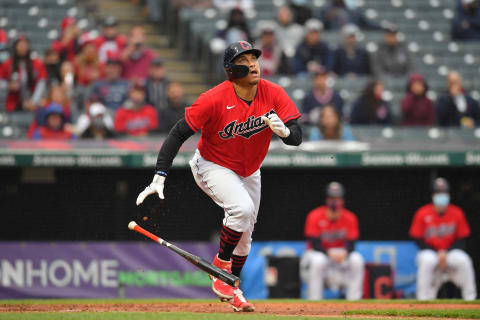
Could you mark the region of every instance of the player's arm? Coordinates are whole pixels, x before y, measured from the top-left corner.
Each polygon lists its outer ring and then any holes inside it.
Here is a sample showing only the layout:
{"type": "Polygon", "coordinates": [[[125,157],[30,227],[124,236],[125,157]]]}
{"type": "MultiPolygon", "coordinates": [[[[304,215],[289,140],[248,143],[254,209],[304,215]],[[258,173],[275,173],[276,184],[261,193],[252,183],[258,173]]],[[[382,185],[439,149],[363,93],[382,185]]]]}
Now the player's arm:
{"type": "Polygon", "coordinates": [[[297,119],[292,119],[284,123],[279,117],[276,113],[272,113],[267,117],[263,116],[262,119],[264,122],[268,124],[272,131],[276,134],[282,139],[284,143],[288,145],[297,146],[301,144],[302,140],[302,131],[300,126],[298,123],[297,119]]]}
{"type": "Polygon", "coordinates": [[[156,165],[154,178],[150,185],[145,188],[137,197],[136,204],[139,205],[143,202],[146,197],[157,192],[160,199],[164,199],[163,191],[165,179],[172,165],[173,160],[184,142],[195,133],[188,125],[185,119],[180,119],[170,131],[159,152],[156,165]]]}
{"type": "Polygon", "coordinates": [[[326,249],[322,246],[320,237],[308,237],[307,239],[310,243],[313,249],[320,252],[326,253],[326,249]]]}

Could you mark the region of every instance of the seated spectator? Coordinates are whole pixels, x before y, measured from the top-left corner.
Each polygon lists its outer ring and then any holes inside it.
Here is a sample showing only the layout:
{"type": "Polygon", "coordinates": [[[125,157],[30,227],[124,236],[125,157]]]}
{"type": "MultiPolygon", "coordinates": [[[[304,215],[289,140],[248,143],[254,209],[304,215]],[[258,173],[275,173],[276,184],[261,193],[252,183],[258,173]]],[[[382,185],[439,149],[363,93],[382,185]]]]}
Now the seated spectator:
{"type": "Polygon", "coordinates": [[[73,94],[75,82],[75,69],[74,64],[68,61],[66,61],[61,64],[60,69],[60,81],[61,85],[65,88],[67,94],[70,98],[74,95],[73,94]]]}
{"type": "Polygon", "coordinates": [[[321,70],[315,74],[313,81],[313,86],[312,91],[302,100],[302,120],[308,123],[317,123],[321,111],[324,106],[329,105],[334,106],[341,119],[343,116],[343,107],[344,103],[343,99],[335,89],[329,87],[327,83],[329,76],[326,70],[321,70]]]}
{"type": "Polygon", "coordinates": [[[335,50],[334,54],[332,71],[340,76],[350,76],[354,75],[361,76],[367,76],[372,74],[370,64],[370,60],[368,52],[357,44],[357,38],[358,28],[354,25],[349,24],[342,29],[342,34],[344,38],[344,44],[335,50]]]}
{"type": "Polygon", "coordinates": [[[164,65],[164,61],[160,58],[155,58],[151,63],[149,71],[149,75],[146,81],[146,102],[151,105],[155,107],[157,110],[161,110],[167,108],[167,87],[170,82],[166,74],[166,70],[164,65]]]}
{"type": "Polygon", "coordinates": [[[276,18],[277,18],[278,27],[276,27],[275,34],[280,46],[285,54],[289,57],[291,57],[295,54],[295,50],[302,40],[304,36],[304,31],[302,26],[298,24],[293,21],[293,15],[291,9],[287,6],[283,6],[278,9],[276,18]]]}
{"type": "Polygon", "coordinates": [[[311,19],[305,24],[306,34],[302,43],[297,47],[293,64],[295,74],[310,73],[314,73],[320,70],[321,68],[326,69],[330,69],[331,54],[330,50],[325,42],[322,41],[320,37],[320,33],[323,27],[321,22],[315,19],[311,19]]]}
{"type": "Polygon", "coordinates": [[[63,116],[66,123],[69,123],[71,118],[71,109],[70,107],[71,103],[69,98],[64,87],[58,83],[52,85],[49,89],[48,94],[40,106],[36,109],[34,121],[31,123],[27,132],[27,137],[32,138],[34,133],[37,128],[41,126],[45,126],[44,119],[45,121],[45,114],[48,107],[54,104],[62,107],[63,111],[63,116]]]}
{"type": "Polygon", "coordinates": [[[129,87],[129,82],[121,77],[122,71],[122,65],[120,59],[112,57],[106,62],[105,75],[106,73],[105,79],[97,80],[93,87],[90,100],[96,100],[100,102],[108,108],[113,111],[120,107],[126,101],[129,87]]]}
{"type": "Polygon", "coordinates": [[[29,41],[24,36],[20,36],[13,42],[12,49],[13,51],[11,57],[3,63],[0,69],[0,79],[4,80],[8,82],[7,88],[8,92],[6,98],[5,107],[6,111],[10,112],[22,110],[34,111],[40,103],[46,88],[46,83],[47,73],[44,64],[40,59],[31,57],[29,41]]]}
{"type": "Polygon", "coordinates": [[[37,140],[44,139],[58,139],[67,140],[75,138],[75,136],[67,125],[63,108],[59,105],[55,103],[51,103],[45,110],[44,114],[43,125],[36,128],[33,134],[33,139],[37,140]]]}
{"type": "Polygon", "coordinates": [[[334,106],[330,105],[326,105],[321,109],[320,114],[319,120],[316,125],[316,127],[312,128],[310,132],[310,141],[323,140],[336,140],[353,141],[354,139],[353,135],[349,126],[347,125],[343,125],[337,110],[334,106]]]}
{"type": "Polygon", "coordinates": [[[49,87],[53,84],[60,83],[61,81],[61,76],[60,72],[61,64],[60,57],[57,51],[54,50],[50,48],[45,51],[45,53],[44,62],[47,73],[47,86],[49,87]]]}
{"type": "Polygon", "coordinates": [[[392,118],[389,103],[382,99],[384,87],[383,83],[378,80],[373,80],[366,86],[358,100],[354,103],[350,118],[350,123],[353,125],[387,125],[392,124],[392,118]]]}
{"type": "Polygon", "coordinates": [[[107,111],[106,107],[102,103],[94,102],[88,107],[88,111],[83,114],[79,116],[75,127],[75,131],[81,139],[92,139],[101,140],[114,137],[114,131],[113,133],[114,125],[113,119],[107,111]]]}
{"type": "Polygon", "coordinates": [[[255,42],[254,47],[262,50],[262,54],[259,59],[260,59],[260,64],[262,67],[262,76],[271,76],[275,75],[282,66],[280,65],[282,60],[282,50],[277,41],[275,34],[275,23],[269,21],[260,26],[260,35],[259,39],[255,42]]]}
{"type": "Polygon", "coordinates": [[[447,76],[448,85],[447,92],[437,100],[436,113],[437,123],[441,126],[459,126],[469,128],[473,128],[480,124],[480,110],[479,103],[468,94],[463,87],[461,75],[458,72],[454,71],[447,76]]]}
{"type": "Polygon", "coordinates": [[[226,28],[218,32],[217,36],[223,39],[228,43],[231,43],[243,40],[247,40],[249,42],[253,41],[251,35],[244,12],[238,8],[233,8],[230,12],[228,23],[226,28]]]}
{"type": "Polygon", "coordinates": [[[313,13],[311,8],[307,3],[305,0],[291,0],[290,3],[290,7],[292,11],[294,18],[294,22],[299,24],[300,25],[304,25],[306,21],[312,18],[313,17],[313,13]]]}
{"type": "Polygon", "coordinates": [[[457,8],[457,12],[455,17],[452,22],[452,38],[458,40],[462,41],[475,40],[480,40],[480,0],[458,0],[457,8]]]}
{"type": "Polygon", "coordinates": [[[426,96],[428,89],[428,85],[423,77],[419,74],[416,73],[411,75],[407,86],[406,95],[401,102],[401,107],[403,115],[402,124],[406,126],[432,126],[435,121],[435,113],[432,101],[426,96]]]}
{"type": "Polygon", "coordinates": [[[167,94],[168,100],[167,107],[159,112],[159,119],[160,117],[159,126],[159,131],[163,133],[168,133],[179,120],[183,118],[185,113],[185,109],[189,104],[185,101],[183,88],[180,83],[176,82],[171,82],[168,86],[167,94]]]}
{"type": "Polygon", "coordinates": [[[114,16],[110,16],[105,18],[103,22],[103,31],[101,35],[94,40],[98,48],[98,52],[99,58],[101,62],[105,62],[111,57],[115,57],[119,56],[120,52],[127,46],[128,40],[125,35],[119,33],[117,27],[118,23],[114,16]]]}
{"type": "Polygon", "coordinates": [[[145,31],[143,27],[139,26],[136,26],[131,29],[128,46],[122,51],[121,56],[124,66],[123,73],[123,77],[129,80],[144,80],[147,78],[150,66],[152,61],[156,56],[154,52],[145,45],[145,31]]]}
{"type": "Polygon", "coordinates": [[[156,109],[152,106],[145,103],[145,88],[136,82],[129,91],[129,97],[126,101],[123,106],[118,109],[115,114],[114,124],[115,132],[122,133],[133,136],[145,136],[148,132],[158,128],[158,118],[156,109]]]}
{"type": "Polygon", "coordinates": [[[8,46],[8,35],[5,30],[4,30],[0,28],[0,65],[4,63],[9,57],[8,46]]]}
{"type": "Polygon", "coordinates": [[[73,62],[76,55],[80,50],[80,39],[81,31],[76,24],[76,20],[72,17],[67,17],[62,20],[61,25],[61,34],[59,39],[55,40],[52,44],[51,48],[59,53],[61,62],[67,60],[73,62]]]}
{"type": "Polygon", "coordinates": [[[105,76],[105,65],[99,60],[98,55],[98,50],[94,41],[94,39],[89,38],[88,35],[82,40],[82,45],[80,53],[75,57],[74,63],[76,79],[76,84],[83,86],[87,86],[95,82],[96,80],[101,79],[105,76]]]}
{"type": "Polygon", "coordinates": [[[348,6],[349,2],[344,0],[332,0],[330,5],[323,9],[320,13],[320,18],[324,24],[326,30],[338,30],[342,29],[345,25],[349,24],[353,24],[363,29],[380,29],[380,26],[366,18],[361,12],[356,10],[355,8],[351,8],[348,6]]]}
{"type": "Polygon", "coordinates": [[[385,30],[384,42],[380,43],[378,49],[373,58],[372,67],[376,76],[379,77],[385,74],[396,76],[400,76],[408,74],[412,69],[412,60],[408,49],[404,43],[399,41],[397,35],[398,30],[396,26],[390,25],[385,30]]]}

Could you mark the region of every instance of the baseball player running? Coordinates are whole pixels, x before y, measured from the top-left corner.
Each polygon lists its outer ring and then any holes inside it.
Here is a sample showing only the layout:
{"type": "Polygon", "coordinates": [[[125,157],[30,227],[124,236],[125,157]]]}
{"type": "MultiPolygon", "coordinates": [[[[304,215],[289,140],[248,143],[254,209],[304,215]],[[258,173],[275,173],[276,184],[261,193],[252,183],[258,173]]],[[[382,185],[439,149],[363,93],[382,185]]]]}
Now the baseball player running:
{"type": "Polygon", "coordinates": [[[449,185],[446,179],[442,178],[434,179],[433,188],[432,203],[419,208],[415,214],[410,229],[410,236],[416,240],[420,250],[417,255],[417,300],[431,300],[436,299],[438,291],[443,283],[450,280],[461,289],[463,300],[474,300],[476,296],[475,276],[471,257],[464,251],[466,245],[465,240],[470,234],[470,228],[462,209],[450,203],[449,185]]]}
{"type": "MultiPolygon", "coordinates": [[[[148,196],[157,192],[160,199],[164,199],[164,184],[173,160],[182,144],[197,131],[201,131],[200,141],[190,165],[196,183],[214,202],[224,209],[225,214],[221,234],[219,251],[212,263],[220,268],[239,276],[250,250],[252,234],[259,210],[261,185],[260,167],[266,155],[273,133],[279,136],[285,144],[297,146],[302,142],[302,132],[297,120],[300,114],[293,102],[280,86],[260,78],[261,73],[258,59],[262,52],[244,40],[230,44],[225,50],[223,64],[228,79],[215,87],[200,95],[191,107],[186,108],[184,118],[173,127],[159,152],[154,179],[137,197],[137,206],[148,196]]],[[[229,301],[235,311],[254,311],[254,306],[246,300],[240,288],[234,288],[214,277],[212,277],[212,289],[221,301],[229,301]]]]}
{"type": "Polygon", "coordinates": [[[363,291],[364,261],[361,255],[353,250],[355,241],[359,238],[358,222],[355,214],[344,208],[344,188],[339,182],[330,182],[327,187],[327,197],[325,206],[321,206],[311,211],[307,216],[305,227],[305,236],[307,240],[307,249],[301,259],[300,266],[302,279],[307,283],[307,300],[322,300],[324,284],[326,281],[331,288],[346,287],[346,299],[351,300],[361,299],[363,291]]]}

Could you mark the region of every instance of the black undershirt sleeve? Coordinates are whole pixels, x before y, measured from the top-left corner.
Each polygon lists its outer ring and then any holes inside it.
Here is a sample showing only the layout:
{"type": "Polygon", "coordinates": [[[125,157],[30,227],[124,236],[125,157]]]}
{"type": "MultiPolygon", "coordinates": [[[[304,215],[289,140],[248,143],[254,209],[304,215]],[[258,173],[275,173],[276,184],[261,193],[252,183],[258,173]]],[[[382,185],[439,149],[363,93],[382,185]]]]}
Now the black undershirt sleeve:
{"type": "Polygon", "coordinates": [[[350,241],[346,241],[346,245],[345,248],[349,254],[354,250],[355,241],[351,240],[350,241]]]}
{"type": "Polygon", "coordinates": [[[289,128],[290,132],[290,135],[286,138],[281,138],[285,144],[294,146],[298,146],[301,144],[302,140],[302,131],[301,127],[298,123],[297,119],[293,119],[288,121],[284,124],[289,128]]]}
{"type": "Polygon", "coordinates": [[[460,238],[462,239],[457,239],[450,247],[448,250],[458,249],[465,250],[466,248],[466,239],[464,238],[460,238]]]}
{"type": "Polygon", "coordinates": [[[414,238],[415,241],[420,250],[429,249],[436,251],[435,249],[424,242],[423,239],[420,239],[414,238]]]}
{"type": "Polygon", "coordinates": [[[324,247],[321,244],[320,238],[316,237],[310,237],[312,238],[308,238],[311,244],[313,249],[320,252],[326,253],[326,251],[324,247]]]}
{"type": "Polygon", "coordinates": [[[160,150],[157,158],[156,169],[156,173],[165,176],[167,176],[172,164],[173,160],[177,154],[180,148],[185,141],[195,133],[188,125],[185,119],[180,119],[174,126],[169,133],[160,150]]]}

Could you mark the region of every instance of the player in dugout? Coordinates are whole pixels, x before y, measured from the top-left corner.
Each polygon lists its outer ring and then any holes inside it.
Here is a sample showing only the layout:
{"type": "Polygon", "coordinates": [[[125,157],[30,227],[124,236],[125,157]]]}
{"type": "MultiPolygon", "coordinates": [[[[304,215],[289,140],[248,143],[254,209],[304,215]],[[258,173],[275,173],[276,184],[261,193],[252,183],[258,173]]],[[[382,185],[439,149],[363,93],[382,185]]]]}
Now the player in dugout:
{"type": "Polygon", "coordinates": [[[307,249],[301,258],[300,267],[301,277],[307,284],[307,300],[323,300],[324,283],[328,284],[330,288],[345,288],[345,295],[348,300],[357,300],[362,298],[364,273],[364,258],[357,252],[353,251],[355,242],[359,237],[358,220],[354,213],[344,208],[344,188],[339,182],[332,182],[327,185],[326,198],[326,205],[314,209],[307,216],[305,226],[305,236],[307,240],[307,249]]]}
{"type": "MultiPolygon", "coordinates": [[[[197,184],[225,213],[222,226],[219,251],[212,262],[215,266],[239,276],[250,250],[254,226],[256,222],[260,203],[261,187],[260,167],[267,153],[273,132],[288,145],[298,146],[302,140],[302,132],[297,120],[300,114],[293,102],[279,85],[260,78],[261,72],[258,59],[262,52],[244,40],[230,44],[225,50],[223,64],[228,79],[215,87],[202,94],[191,106],[185,109],[185,116],[173,128],[160,149],[153,180],[137,198],[137,205],[141,204],[147,196],[156,193],[163,200],[164,183],[174,159],[183,143],[197,131],[201,132],[200,140],[195,154],[190,164],[193,175],[197,184]]],[[[254,311],[254,306],[246,299],[239,288],[234,288],[216,278],[212,278],[212,289],[221,301],[229,301],[235,311],[254,311]]]]}
{"type": "Polygon", "coordinates": [[[438,291],[443,283],[450,280],[461,289],[463,300],[476,300],[476,292],[475,277],[472,260],[465,251],[466,239],[470,234],[470,227],[461,208],[450,203],[450,188],[446,179],[439,177],[434,180],[433,185],[432,203],[425,205],[418,209],[414,216],[410,229],[410,236],[416,240],[420,250],[416,256],[417,268],[417,300],[431,300],[436,299],[438,291]]]}

